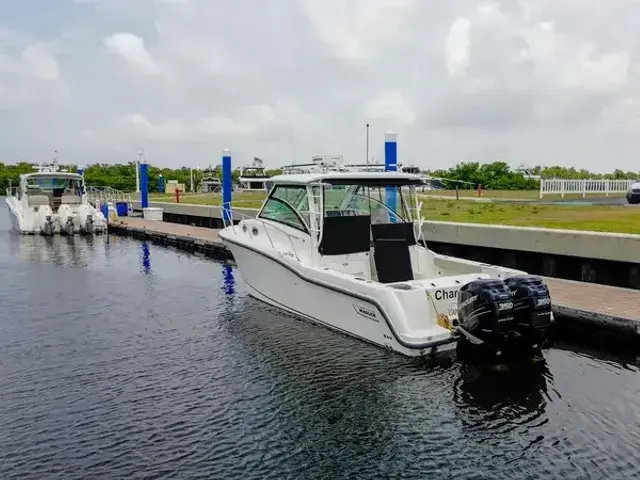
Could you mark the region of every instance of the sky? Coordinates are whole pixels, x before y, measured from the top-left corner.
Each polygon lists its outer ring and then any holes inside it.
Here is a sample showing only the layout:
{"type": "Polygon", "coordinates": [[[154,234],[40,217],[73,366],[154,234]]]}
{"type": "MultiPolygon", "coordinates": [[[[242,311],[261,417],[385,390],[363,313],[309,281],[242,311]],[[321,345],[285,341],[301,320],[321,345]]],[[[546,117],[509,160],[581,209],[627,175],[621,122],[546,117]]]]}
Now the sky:
{"type": "Polygon", "coordinates": [[[370,124],[370,154],[375,162],[383,162],[385,131],[397,132],[399,161],[430,169],[451,167],[459,162],[505,161],[512,165],[566,165],[598,172],[640,169],[640,0],[505,0],[501,1],[431,0],[0,0],[0,162],[48,161],[57,149],[60,163],[129,163],[142,148],[150,164],[201,167],[219,163],[223,147],[231,150],[235,167],[259,157],[270,167],[307,162],[316,154],[341,154],[349,164],[366,162],[366,123],[370,124]]]}

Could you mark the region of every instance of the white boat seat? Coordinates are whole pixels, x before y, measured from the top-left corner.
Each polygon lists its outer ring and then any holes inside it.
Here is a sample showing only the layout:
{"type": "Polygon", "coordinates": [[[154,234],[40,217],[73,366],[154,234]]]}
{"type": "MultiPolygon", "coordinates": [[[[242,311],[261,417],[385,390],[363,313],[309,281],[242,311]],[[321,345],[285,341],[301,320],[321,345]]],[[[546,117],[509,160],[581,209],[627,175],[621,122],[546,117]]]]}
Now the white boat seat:
{"type": "Polygon", "coordinates": [[[35,207],[47,205],[48,206],[50,205],[50,201],[48,196],[46,195],[28,195],[28,202],[29,206],[35,207]]]}
{"type": "Polygon", "coordinates": [[[75,195],[63,195],[61,198],[61,204],[67,204],[74,205],[79,204],[81,203],[81,199],[79,196],[75,195]]]}

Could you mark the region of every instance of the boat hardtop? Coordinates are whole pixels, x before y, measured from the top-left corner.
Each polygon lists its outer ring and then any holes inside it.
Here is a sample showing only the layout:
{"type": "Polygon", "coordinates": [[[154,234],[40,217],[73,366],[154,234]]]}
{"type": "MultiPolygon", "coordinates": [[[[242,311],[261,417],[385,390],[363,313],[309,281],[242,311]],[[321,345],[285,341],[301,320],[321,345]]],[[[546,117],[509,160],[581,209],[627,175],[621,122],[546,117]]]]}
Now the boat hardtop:
{"type": "Polygon", "coordinates": [[[282,174],[271,177],[270,179],[273,184],[308,184],[317,183],[340,184],[378,184],[383,183],[388,186],[401,185],[420,185],[424,182],[419,175],[392,171],[386,172],[350,172],[345,172],[308,173],[294,174],[282,174]]]}

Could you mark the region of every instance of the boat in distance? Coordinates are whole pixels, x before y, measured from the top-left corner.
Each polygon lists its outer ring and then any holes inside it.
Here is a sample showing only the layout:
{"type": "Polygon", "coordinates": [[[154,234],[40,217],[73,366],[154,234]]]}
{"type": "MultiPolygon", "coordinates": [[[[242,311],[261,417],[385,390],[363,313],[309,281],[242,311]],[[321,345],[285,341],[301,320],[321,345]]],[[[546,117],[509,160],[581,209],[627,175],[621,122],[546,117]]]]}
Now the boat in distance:
{"type": "Polygon", "coordinates": [[[229,204],[221,206],[225,225],[218,236],[230,249],[250,293],[255,298],[311,321],[407,356],[422,356],[455,349],[460,340],[500,355],[507,349],[539,348],[553,320],[549,290],[541,278],[522,271],[439,254],[427,248],[422,232],[421,204],[416,189],[422,185],[422,179],[414,174],[395,172],[327,172],[277,175],[271,178],[272,187],[255,217],[231,221],[236,215],[229,204]]]}
{"type": "Polygon", "coordinates": [[[13,229],[23,234],[41,234],[45,235],[64,234],[71,235],[81,233],[104,233],[107,229],[107,222],[103,214],[88,202],[83,175],[76,173],[60,170],[55,161],[50,164],[35,166],[36,172],[20,175],[18,188],[7,188],[6,202],[9,212],[13,229]]]}

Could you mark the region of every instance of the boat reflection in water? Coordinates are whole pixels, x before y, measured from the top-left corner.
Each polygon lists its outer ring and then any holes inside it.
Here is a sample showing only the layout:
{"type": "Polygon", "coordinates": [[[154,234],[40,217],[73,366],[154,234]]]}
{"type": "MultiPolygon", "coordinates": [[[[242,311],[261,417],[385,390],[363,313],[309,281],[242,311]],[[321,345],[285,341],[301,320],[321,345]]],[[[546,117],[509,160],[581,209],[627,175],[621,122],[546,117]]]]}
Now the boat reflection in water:
{"type": "Polygon", "coordinates": [[[147,275],[151,274],[151,259],[149,246],[147,242],[143,241],[141,244],[141,254],[140,258],[141,262],[142,272],[147,275]]]}
{"type": "Polygon", "coordinates": [[[49,264],[73,268],[85,268],[89,266],[93,255],[93,251],[97,243],[104,242],[104,238],[90,236],[25,236],[11,233],[9,245],[12,251],[17,254],[24,260],[33,263],[49,264]]]}
{"type": "MultiPolygon", "coordinates": [[[[545,361],[507,364],[498,369],[494,365],[467,363],[458,356],[436,356],[429,360],[429,364],[378,350],[346,335],[336,335],[332,330],[316,327],[248,297],[240,297],[224,329],[237,347],[227,361],[243,366],[243,371],[260,372],[253,383],[239,386],[248,403],[235,406],[249,417],[259,418],[260,430],[247,429],[245,435],[254,435],[268,442],[291,444],[291,474],[295,475],[295,469],[311,465],[326,478],[363,475],[362,465],[382,465],[384,459],[393,462],[420,458],[423,463],[413,461],[391,469],[412,476],[457,464],[470,464],[468,447],[479,451],[485,447],[475,437],[467,439],[466,430],[478,428],[480,437],[505,445],[504,455],[515,455],[522,451],[521,446],[509,444],[509,433],[496,438],[496,430],[511,428],[522,430],[524,442],[533,442],[539,433],[534,425],[544,421],[548,381],[551,377],[545,361]],[[326,451],[343,452],[337,455],[325,455],[326,451]],[[443,449],[449,453],[440,457],[443,449]]],[[[253,418],[245,419],[246,426],[254,424],[253,418]]],[[[313,476],[316,471],[305,471],[305,475],[313,476]]]]}

